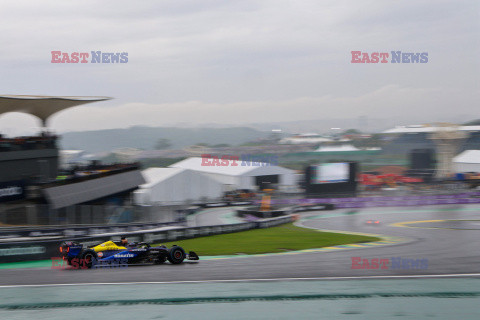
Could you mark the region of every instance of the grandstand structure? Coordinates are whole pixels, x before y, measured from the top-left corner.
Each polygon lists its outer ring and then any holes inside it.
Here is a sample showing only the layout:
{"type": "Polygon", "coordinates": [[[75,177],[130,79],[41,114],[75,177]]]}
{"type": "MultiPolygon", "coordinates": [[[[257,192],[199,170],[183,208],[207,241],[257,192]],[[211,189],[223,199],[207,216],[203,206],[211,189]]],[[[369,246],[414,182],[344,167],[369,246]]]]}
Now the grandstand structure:
{"type": "Polygon", "coordinates": [[[37,117],[41,122],[43,129],[35,136],[27,136],[8,138],[0,134],[0,183],[7,183],[12,180],[20,180],[24,183],[30,184],[36,182],[44,182],[56,178],[58,171],[59,152],[57,145],[58,137],[47,130],[47,122],[51,116],[63,110],[87,103],[107,100],[110,98],[104,97],[62,97],[40,96],[12,95],[0,96],[0,116],[7,113],[14,112],[26,113],[37,117]]]}
{"type": "Polygon", "coordinates": [[[108,100],[108,97],[64,97],[42,96],[18,96],[6,95],[0,97],[0,115],[11,112],[27,113],[36,117],[41,121],[42,129],[36,136],[6,137],[0,134],[0,209],[2,217],[18,215],[30,205],[40,205],[48,216],[51,210],[66,210],[70,207],[82,204],[97,204],[114,203],[121,204],[123,200],[128,198],[130,193],[145,182],[141,174],[139,165],[135,163],[127,164],[102,165],[94,162],[82,167],[76,167],[64,172],[59,172],[59,150],[57,144],[58,136],[50,132],[47,128],[48,121],[52,115],[64,110],[83,104],[108,100]],[[10,210],[16,214],[8,214],[10,210]]]}

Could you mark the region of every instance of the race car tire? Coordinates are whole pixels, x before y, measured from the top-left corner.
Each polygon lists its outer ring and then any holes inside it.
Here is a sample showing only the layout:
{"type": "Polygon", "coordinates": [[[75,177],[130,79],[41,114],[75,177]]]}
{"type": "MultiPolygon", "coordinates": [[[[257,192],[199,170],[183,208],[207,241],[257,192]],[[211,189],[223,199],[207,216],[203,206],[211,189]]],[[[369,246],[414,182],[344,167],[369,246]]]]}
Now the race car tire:
{"type": "Polygon", "coordinates": [[[86,250],[81,256],[82,261],[80,264],[81,267],[91,268],[97,263],[98,259],[97,254],[92,250],[86,250]]]}
{"type": "Polygon", "coordinates": [[[179,264],[183,262],[186,256],[185,251],[179,246],[175,246],[171,247],[168,253],[167,260],[172,264],[179,264]]]}

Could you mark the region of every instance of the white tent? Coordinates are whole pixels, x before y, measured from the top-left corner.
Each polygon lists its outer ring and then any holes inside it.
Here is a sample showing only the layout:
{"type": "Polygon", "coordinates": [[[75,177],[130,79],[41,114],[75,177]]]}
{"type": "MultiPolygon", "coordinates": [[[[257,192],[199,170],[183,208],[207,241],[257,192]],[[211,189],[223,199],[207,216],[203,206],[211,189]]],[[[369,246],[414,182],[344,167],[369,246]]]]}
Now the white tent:
{"type": "Polygon", "coordinates": [[[476,172],[480,172],[480,150],[466,150],[453,158],[453,166],[455,173],[476,172]]]}
{"type": "Polygon", "coordinates": [[[278,185],[280,188],[296,186],[296,180],[295,171],[278,166],[270,164],[258,162],[246,162],[238,160],[235,166],[231,161],[226,166],[205,165],[200,157],[192,157],[169,166],[173,168],[182,168],[204,173],[225,185],[230,185],[232,189],[249,189],[253,190],[257,188],[257,177],[262,178],[268,176],[278,176],[278,185]]]}
{"type": "Polygon", "coordinates": [[[175,204],[182,204],[188,201],[211,200],[220,198],[223,194],[224,189],[221,183],[201,173],[181,168],[149,168],[141,172],[147,183],[139,186],[139,189],[134,192],[134,203],[141,205],[166,204],[170,205],[175,204]]]}

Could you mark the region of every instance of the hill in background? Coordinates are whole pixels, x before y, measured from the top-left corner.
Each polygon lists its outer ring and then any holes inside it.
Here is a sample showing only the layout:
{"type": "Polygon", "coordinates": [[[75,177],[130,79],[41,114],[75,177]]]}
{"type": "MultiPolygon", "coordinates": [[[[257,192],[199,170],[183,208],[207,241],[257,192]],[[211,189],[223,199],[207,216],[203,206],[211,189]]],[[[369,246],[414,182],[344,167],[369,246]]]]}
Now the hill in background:
{"type": "Polygon", "coordinates": [[[251,141],[266,138],[272,133],[245,127],[221,128],[186,128],[164,127],[150,127],[136,126],[131,128],[76,132],[68,132],[61,135],[60,146],[63,149],[71,149],[84,150],[91,153],[109,152],[109,151],[120,148],[135,148],[147,150],[152,150],[159,139],[168,139],[171,145],[170,149],[179,149],[200,143],[212,145],[224,144],[233,145],[239,145],[251,141]]]}

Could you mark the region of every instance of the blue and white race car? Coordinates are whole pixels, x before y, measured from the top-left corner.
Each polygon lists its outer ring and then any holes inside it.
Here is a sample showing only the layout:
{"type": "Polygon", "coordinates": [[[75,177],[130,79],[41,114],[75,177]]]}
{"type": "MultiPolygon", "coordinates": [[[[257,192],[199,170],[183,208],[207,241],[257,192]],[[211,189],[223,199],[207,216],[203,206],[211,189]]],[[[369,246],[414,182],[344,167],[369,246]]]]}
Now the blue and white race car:
{"type": "Polygon", "coordinates": [[[199,260],[198,255],[191,250],[187,255],[183,248],[175,245],[170,248],[163,246],[153,247],[148,244],[143,242],[126,244],[121,242],[108,241],[95,246],[88,247],[80,243],[72,241],[62,242],[59,250],[62,257],[68,264],[74,268],[89,268],[101,266],[125,266],[133,264],[142,264],[146,263],[161,264],[168,260],[171,264],[179,264],[186,260],[199,260]]]}

